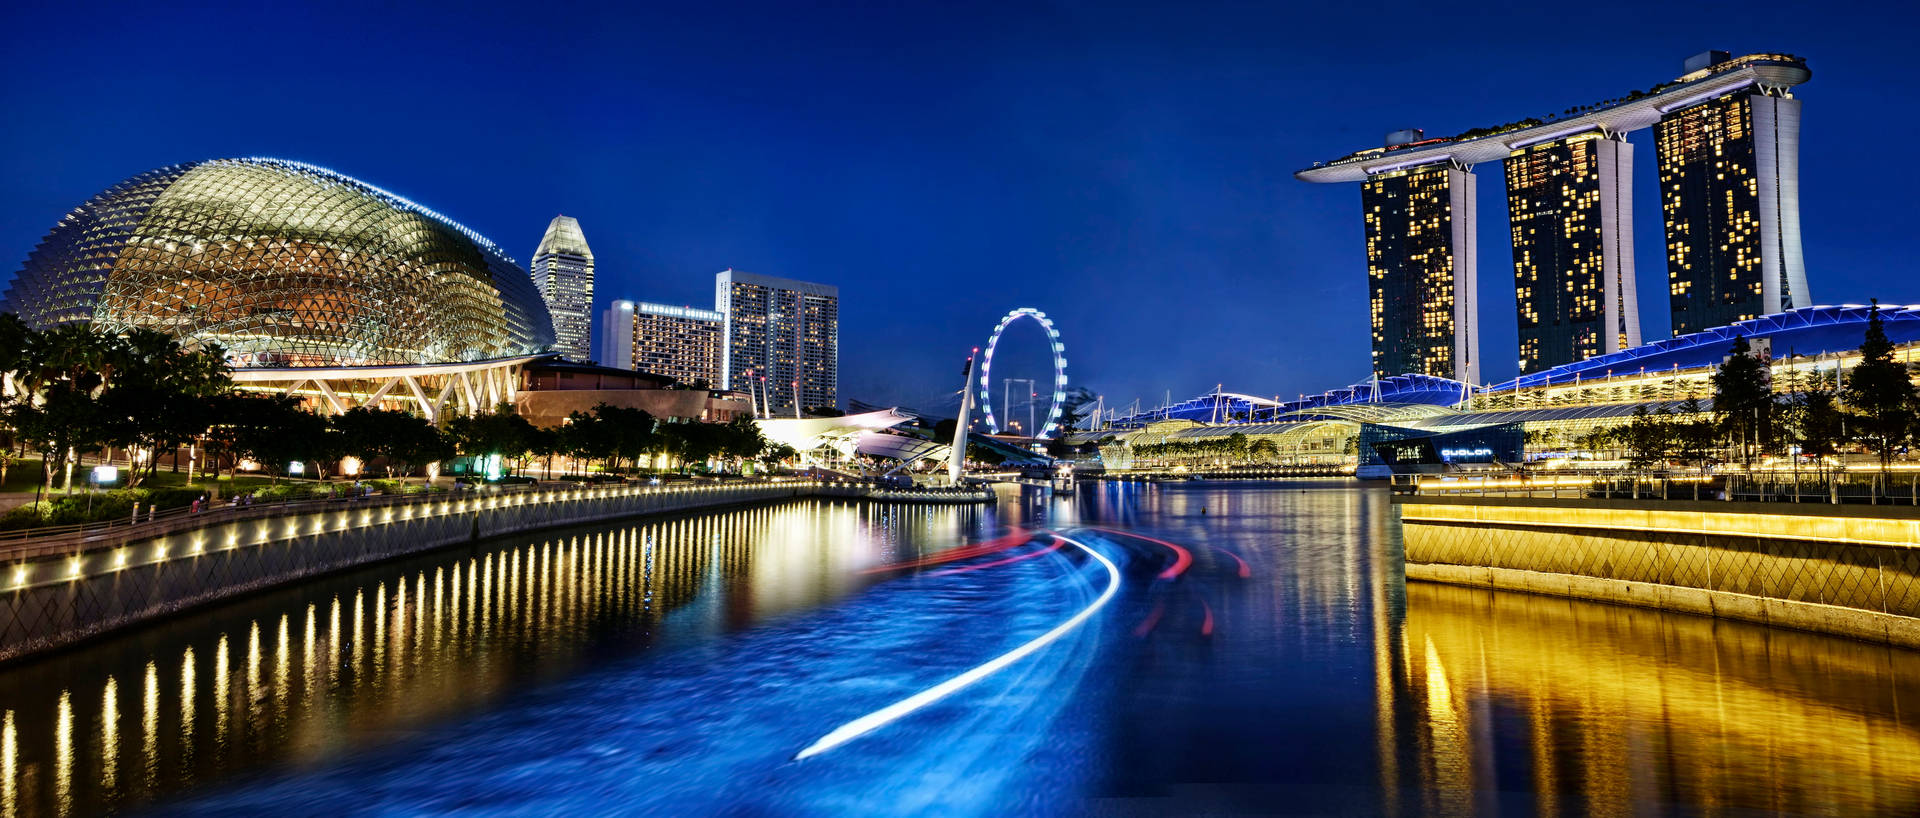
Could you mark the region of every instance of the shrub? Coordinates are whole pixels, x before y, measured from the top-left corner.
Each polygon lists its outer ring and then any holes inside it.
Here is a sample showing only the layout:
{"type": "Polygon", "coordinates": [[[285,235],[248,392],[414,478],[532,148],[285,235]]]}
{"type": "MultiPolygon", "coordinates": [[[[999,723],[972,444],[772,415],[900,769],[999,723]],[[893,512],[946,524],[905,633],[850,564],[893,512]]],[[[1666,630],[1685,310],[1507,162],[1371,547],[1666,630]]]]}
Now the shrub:
{"type": "Polygon", "coordinates": [[[9,510],[0,516],[0,530],[16,530],[48,525],[46,520],[53,504],[43,501],[36,503],[28,503],[9,510]]]}

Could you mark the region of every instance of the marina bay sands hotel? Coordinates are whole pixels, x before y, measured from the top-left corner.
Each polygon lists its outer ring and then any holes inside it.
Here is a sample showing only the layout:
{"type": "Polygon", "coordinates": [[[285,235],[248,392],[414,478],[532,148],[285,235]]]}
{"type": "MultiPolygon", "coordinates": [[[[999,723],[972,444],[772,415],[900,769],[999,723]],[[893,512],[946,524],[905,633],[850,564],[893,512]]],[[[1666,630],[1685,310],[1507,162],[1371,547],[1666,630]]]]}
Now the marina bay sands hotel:
{"type": "Polygon", "coordinates": [[[1802,257],[1798,207],[1798,139],[1801,110],[1789,90],[1811,78],[1804,61],[1790,55],[1708,52],[1686,60],[1683,76],[1650,89],[1564,113],[1429,140],[1418,129],[1390,133],[1383,145],[1297,172],[1304,182],[1360,182],[1368,264],[1374,372],[1383,377],[1415,372],[1479,384],[1475,165],[1504,160],[1517,293],[1521,367],[1524,374],[1641,344],[1634,279],[1630,132],[1652,126],[1658,164],[1673,331],[1678,335],[1811,304],[1802,257]]]}

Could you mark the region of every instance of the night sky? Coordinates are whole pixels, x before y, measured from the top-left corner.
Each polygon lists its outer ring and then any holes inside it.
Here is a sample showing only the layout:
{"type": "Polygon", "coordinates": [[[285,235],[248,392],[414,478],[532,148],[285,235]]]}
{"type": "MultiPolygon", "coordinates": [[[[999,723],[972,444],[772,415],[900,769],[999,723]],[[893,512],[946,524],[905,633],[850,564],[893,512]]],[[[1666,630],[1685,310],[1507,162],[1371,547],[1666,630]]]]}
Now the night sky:
{"type": "MultiPolygon", "coordinates": [[[[839,285],[842,296],[841,397],[934,410],[957,385],[960,361],[1011,307],[1038,306],[1059,324],[1074,380],[1120,404],[1226,388],[1266,395],[1321,391],[1365,378],[1368,365],[1366,284],[1357,186],[1302,184],[1291,172],[1377,143],[1387,129],[1421,126],[1436,136],[1607,99],[1678,76],[1682,59],[1701,50],[1786,51],[1809,59],[1801,167],[1804,246],[1815,303],[1920,302],[1912,246],[1920,172],[1902,148],[1920,130],[1911,42],[1917,15],[1908,4],[1662,2],[1593,4],[1385,3],[964,6],[686,3],[597,9],[560,3],[470,4],[438,12],[395,6],[262,4],[180,10],[62,3],[0,12],[0,79],[6,120],[0,135],[0,260],[10,272],[62,214],[119,179],[168,163],[229,156],[274,156],[316,163],[420,201],[493,239],[524,265],[554,213],[578,217],[598,258],[598,304],[620,297],[711,307],[713,274],[726,267],[839,285]]],[[[1516,370],[1513,285],[1500,168],[1479,167],[1483,375],[1501,381],[1516,370]]],[[[1650,131],[1635,133],[1637,267],[1645,336],[1667,337],[1665,273],[1650,131]]]]}

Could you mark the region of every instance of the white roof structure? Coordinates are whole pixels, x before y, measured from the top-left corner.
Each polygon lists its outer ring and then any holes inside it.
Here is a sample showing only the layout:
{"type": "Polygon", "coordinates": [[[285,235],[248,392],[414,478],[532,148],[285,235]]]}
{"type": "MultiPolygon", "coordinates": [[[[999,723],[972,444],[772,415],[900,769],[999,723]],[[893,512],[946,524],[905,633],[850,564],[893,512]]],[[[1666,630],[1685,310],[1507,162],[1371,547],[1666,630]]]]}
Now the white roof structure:
{"type": "Polygon", "coordinates": [[[854,447],[859,454],[911,462],[932,459],[945,461],[951,446],[912,436],[882,432],[869,431],[861,434],[854,447]]]}
{"type": "Polygon", "coordinates": [[[1574,116],[1529,127],[1463,139],[1433,139],[1402,147],[1371,150],[1295,172],[1296,179],[1318,183],[1360,182],[1375,174],[1446,161],[1465,166],[1507,159],[1515,149],[1589,132],[1626,133],[1651,126],[1669,112],[1754,85],[1783,89],[1805,82],[1811,74],[1797,59],[1781,55],[1751,54],[1683,77],[1675,84],[1660,91],[1574,116]]]}
{"type": "Polygon", "coordinates": [[[891,409],[836,417],[810,418],[773,418],[756,420],[762,434],[771,442],[785,444],[803,453],[831,446],[847,456],[858,454],[910,461],[946,457],[948,446],[911,436],[885,433],[886,430],[912,420],[914,416],[891,409]]]}

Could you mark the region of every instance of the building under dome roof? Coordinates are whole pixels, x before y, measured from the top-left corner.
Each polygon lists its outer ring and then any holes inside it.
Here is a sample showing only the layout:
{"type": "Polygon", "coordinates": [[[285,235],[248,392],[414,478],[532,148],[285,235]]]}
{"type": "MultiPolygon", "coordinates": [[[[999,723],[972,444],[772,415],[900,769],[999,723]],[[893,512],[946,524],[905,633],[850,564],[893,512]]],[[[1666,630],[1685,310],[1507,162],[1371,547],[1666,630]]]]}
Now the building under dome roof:
{"type": "Polygon", "coordinates": [[[1164,420],[1186,420],[1207,423],[1226,423],[1283,420],[1295,415],[1307,415],[1317,408],[1369,403],[1414,404],[1446,407],[1462,403],[1467,399],[1471,388],[1465,383],[1445,378],[1420,374],[1404,374],[1387,378],[1370,379],[1347,387],[1286,401],[1230,392],[1218,391],[1167,406],[1122,416],[1118,415],[1097,421],[1101,427],[1136,428],[1164,420]]]}
{"type": "MultiPolygon", "coordinates": [[[[1490,388],[1492,393],[1642,373],[1655,373],[1717,366],[1727,357],[1737,337],[1768,341],[1773,359],[1783,359],[1791,355],[1806,357],[1854,353],[1862,343],[1872,307],[1855,305],[1809,307],[1768,315],[1586,359],[1521,376],[1490,388]]],[[[1880,311],[1888,338],[1896,347],[1920,343],[1920,306],[1881,306],[1880,311]]]]}
{"type": "Polygon", "coordinates": [[[482,236],[402,197],[322,168],[278,159],[246,158],[194,162],[142,173],[105,190],[63,217],[28,258],[0,306],[37,328],[85,322],[110,331],[143,327],[169,332],[189,344],[220,343],[238,370],[418,365],[486,361],[543,353],[553,342],[552,321],[527,272],[482,236]]]}

